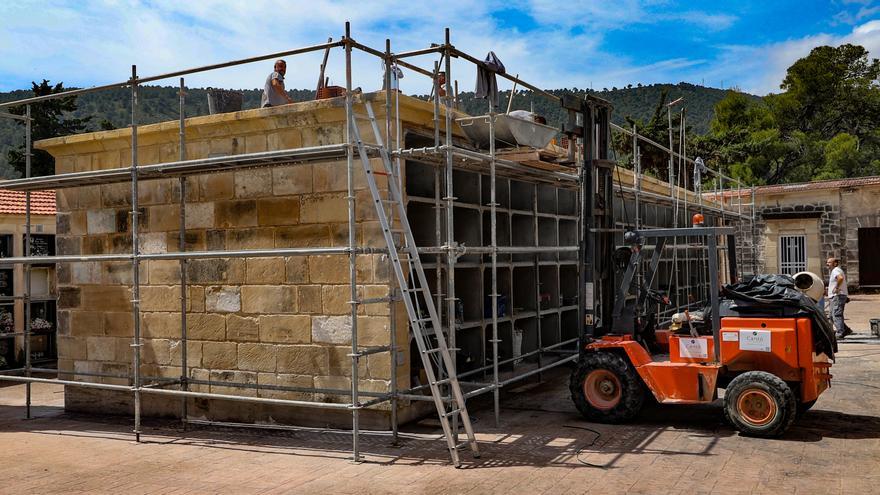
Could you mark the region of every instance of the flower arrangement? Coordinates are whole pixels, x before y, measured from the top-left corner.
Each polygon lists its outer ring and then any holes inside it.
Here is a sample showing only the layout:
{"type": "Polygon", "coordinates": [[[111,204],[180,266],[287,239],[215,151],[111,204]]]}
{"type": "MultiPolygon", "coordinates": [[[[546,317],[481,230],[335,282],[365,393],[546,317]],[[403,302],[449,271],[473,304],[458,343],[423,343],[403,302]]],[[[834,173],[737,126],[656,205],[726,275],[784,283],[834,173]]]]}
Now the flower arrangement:
{"type": "Polygon", "coordinates": [[[53,326],[52,323],[42,318],[34,318],[31,323],[31,330],[47,330],[52,329],[53,326]]]}
{"type": "Polygon", "coordinates": [[[0,312],[0,333],[9,333],[14,332],[14,326],[13,313],[6,311],[2,311],[4,312],[0,312]]]}

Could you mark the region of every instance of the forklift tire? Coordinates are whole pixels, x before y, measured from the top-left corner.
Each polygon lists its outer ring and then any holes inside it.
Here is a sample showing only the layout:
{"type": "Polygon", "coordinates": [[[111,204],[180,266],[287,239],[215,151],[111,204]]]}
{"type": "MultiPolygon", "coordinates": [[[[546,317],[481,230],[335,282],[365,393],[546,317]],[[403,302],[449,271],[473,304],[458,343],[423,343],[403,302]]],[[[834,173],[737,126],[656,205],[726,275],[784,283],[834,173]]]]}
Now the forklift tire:
{"type": "Polygon", "coordinates": [[[765,438],[780,436],[792,425],[797,413],[797,403],[791,388],[780,378],[767,372],[753,371],[745,373],[734,378],[726,389],[724,399],[724,414],[728,422],[745,435],[765,438]]]}
{"type": "Polygon", "coordinates": [[[580,413],[588,420],[605,423],[617,423],[627,421],[638,415],[644,402],[644,389],[641,379],[631,364],[624,358],[616,354],[607,352],[596,352],[586,354],[572,373],[570,380],[570,390],[572,399],[580,413]]]}

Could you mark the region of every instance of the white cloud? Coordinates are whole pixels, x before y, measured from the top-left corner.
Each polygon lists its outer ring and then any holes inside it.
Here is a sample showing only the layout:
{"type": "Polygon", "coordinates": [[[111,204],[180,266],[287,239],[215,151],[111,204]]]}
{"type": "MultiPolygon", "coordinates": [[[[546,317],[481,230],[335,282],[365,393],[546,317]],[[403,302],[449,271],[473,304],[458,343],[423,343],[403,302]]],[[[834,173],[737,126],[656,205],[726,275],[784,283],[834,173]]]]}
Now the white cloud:
{"type": "MultiPolygon", "coordinates": [[[[863,23],[844,36],[821,34],[762,46],[744,45],[712,47],[719,55],[675,53],[645,62],[606,44],[606,35],[612,31],[626,31],[630,26],[676,28],[685,32],[727,30],[739,20],[735,15],[693,10],[677,11],[665,1],[641,0],[598,1],[508,0],[427,2],[423,0],[393,0],[370,4],[353,0],[300,0],[284,2],[264,0],[204,0],[183,2],[168,0],[96,0],[88,2],[62,1],[46,5],[33,1],[0,2],[0,90],[19,89],[31,80],[48,79],[74,87],[127,80],[133,62],[142,76],[162,73],[321,43],[331,36],[339,40],[346,20],[351,21],[353,38],[380,50],[387,37],[391,37],[394,51],[412,50],[443,42],[444,27],[452,27],[452,44],[480,58],[493,49],[511,71],[544,88],[623,86],[630,83],[676,82],[680,81],[735,84],[746,90],[761,93],[776,90],[787,67],[818,44],[861,43],[875,54],[880,53],[880,20],[863,23]],[[519,9],[532,18],[539,28],[520,32],[517,27],[500,26],[490,14],[501,9],[519,9]]],[[[186,77],[189,85],[240,88],[260,87],[272,64],[268,61],[186,77]]],[[[288,87],[314,88],[321,53],[288,57],[288,87]]],[[[371,90],[381,84],[381,67],[377,58],[354,52],[355,85],[371,90]]],[[[472,65],[453,60],[453,75],[463,91],[472,90],[476,72],[472,65]]],[[[344,84],[343,52],[334,49],[327,72],[333,83],[344,84]]],[[[424,77],[408,72],[402,88],[409,92],[428,92],[429,84],[424,77]]],[[[431,69],[434,58],[425,55],[412,61],[431,69]]],[[[175,79],[160,84],[175,85],[175,79]]]]}
{"type": "Polygon", "coordinates": [[[700,72],[709,80],[725,78],[727,86],[735,85],[744,91],[762,95],[780,91],[779,87],[789,67],[799,59],[808,55],[813,48],[824,45],[837,46],[847,43],[861,45],[874,57],[880,56],[880,20],[873,20],[857,26],[849,33],[842,35],[819,34],[760,46],[748,46],[742,45],[722,47],[722,55],[707,70],[700,72]]]}

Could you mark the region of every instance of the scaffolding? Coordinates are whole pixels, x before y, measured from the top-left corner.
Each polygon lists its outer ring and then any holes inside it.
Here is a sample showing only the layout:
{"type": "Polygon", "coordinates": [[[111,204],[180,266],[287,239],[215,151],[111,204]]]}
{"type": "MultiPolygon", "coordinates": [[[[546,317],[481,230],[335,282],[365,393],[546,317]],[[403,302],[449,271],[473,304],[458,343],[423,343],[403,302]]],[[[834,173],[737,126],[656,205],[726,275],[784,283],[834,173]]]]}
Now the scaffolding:
{"type": "MultiPolygon", "coordinates": [[[[359,294],[356,266],[360,255],[389,254],[389,250],[357,244],[353,171],[356,145],[350,131],[364,100],[352,91],[352,50],[357,50],[384,62],[385,119],[383,144],[360,142],[369,157],[389,153],[403,188],[403,169],[426,172],[434,180],[431,195],[408,194],[408,216],[423,203],[434,210],[430,241],[417,247],[426,267],[434,271],[434,297],[442,325],[433,331],[444,333],[452,350],[460,350],[456,340],[470,327],[481,327],[479,365],[462,372],[450,372],[466,386],[465,399],[492,393],[496,425],[500,420],[500,391],[506,386],[576,360],[585,297],[579,282],[583,269],[577,233],[586,228],[581,210],[584,194],[580,171],[587,166],[581,156],[570,172],[539,170],[498,156],[494,139],[496,112],[491,102],[486,110],[490,133],[489,151],[469,148],[454,136],[455,94],[452,73],[452,58],[492,71],[485,63],[455,48],[447,28],[443,44],[394,54],[388,39],[383,52],[353,40],[348,22],[340,40],[275,53],[140,78],[134,65],[128,81],[2,103],[0,110],[25,107],[24,116],[0,112],[0,116],[24,120],[26,131],[26,177],[0,182],[0,188],[26,192],[25,256],[3,259],[4,264],[22,264],[27,272],[34,263],[129,262],[132,270],[132,359],[130,373],[124,375],[32,367],[30,357],[30,276],[25,277],[24,367],[0,372],[0,380],[26,384],[26,417],[31,418],[31,383],[47,383],[128,393],[133,396],[134,440],[141,440],[142,395],[181,398],[182,423],[235,426],[239,424],[189,418],[187,400],[195,398],[338,410],[351,413],[351,460],[361,462],[359,412],[383,403],[390,404],[392,441],[397,443],[399,401],[431,401],[426,384],[399,390],[397,372],[398,354],[409,347],[397,340],[395,306],[402,296],[392,279],[387,296],[367,300],[359,294]],[[211,381],[191,377],[187,350],[187,264],[194,259],[292,257],[333,254],[348,257],[351,325],[351,389],[341,389],[221,382],[223,387],[348,396],[344,403],[248,396],[191,390],[192,385],[212,385],[211,381]],[[347,127],[344,143],[197,159],[186,158],[185,76],[217,69],[338,48],[345,52],[346,90],[344,100],[347,127]],[[345,247],[331,247],[193,251],[186,248],[186,177],[214,172],[338,161],[347,163],[348,237],[345,247]],[[48,100],[128,87],[131,100],[131,167],[31,177],[31,106],[48,100]],[[130,183],[131,253],[77,255],[31,256],[30,193],[34,191],[116,183],[130,183]],[[140,264],[152,260],[178,260],[180,265],[180,309],[181,375],[177,379],[144,375],[141,369],[140,264]],[[139,86],[168,79],[179,80],[179,161],[140,166],[138,162],[139,86]],[[180,227],[178,252],[141,253],[138,228],[138,183],[158,179],[177,179],[179,184],[180,227]],[[425,136],[434,146],[409,146],[404,140],[399,112],[399,95],[391,81],[395,65],[430,78],[433,85],[433,135],[425,136]],[[500,316],[499,307],[504,301],[498,284],[510,284],[519,268],[531,268],[533,275],[516,299],[528,300],[528,313],[521,316],[532,320],[538,340],[529,352],[504,355],[513,337],[516,315],[500,316]],[[358,345],[357,309],[364,304],[390,304],[389,345],[372,347],[358,345]],[[456,283],[456,270],[479,267],[488,290],[476,322],[458,318],[462,290],[456,283]],[[359,389],[359,360],[382,351],[390,353],[391,391],[372,392],[359,389]],[[482,235],[475,244],[461,243],[456,221],[461,211],[477,212],[482,235]],[[478,176],[476,200],[457,199],[461,171],[478,176]],[[542,308],[541,279],[551,280],[555,273],[558,308],[542,308]],[[408,61],[419,56],[439,57],[430,70],[408,61]],[[128,385],[76,380],[77,376],[129,380],[128,385]],[[525,238],[513,238],[515,215],[522,215],[525,238]],[[441,66],[445,69],[445,94],[441,96],[437,82],[441,66]],[[562,295],[561,268],[565,266],[568,297],[562,295]],[[528,199],[513,205],[514,187],[528,199]],[[58,373],[58,378],[37,377],[34,373],[58,373]],[[536,365],[520,365],[524,360],[535,358],[536,365]],[[553,243],[541,243],[550,231],[553,243]],[[552,341],[542,342],[542,335],[553,336],[552,341]],[[544,207],[552,202],[553,212],[544,207]]],[[[719,202],[688,204],[686,191],[684,213],[671,219],[675,226],[687,226],[687,212],[703,210],[719,217],[722,224],[733,220],[754,236],[754,212],[738,192],[736,208],[724,208],[725,181],[739,189],[745,187],[736,180],[714,171],[719,202]]],[[[626,228],[666,224],[649,215],[650,205],[669,204],[671,197],[643,190],[638,149],[634,146],[634,185],[616,187],[614,193],[635,204],[634,222],[618,222],[613,228],[620,236],[626,228]]],[[[637,133],[612,124],[610,129],[629,134],[635,141],[658,147],[680,161],[682,171],[694,161],[637,133]]],[[[561,98],[507,73],[495,75],[559,103],[561,98]]],[[[447,406],[454,401],[448,389],[443,399],[447,406]]],[[[453,436],[458,430],[454,414],[453,436]]],[[[449,375],[439,381],[448,384],[449,375]]]]}

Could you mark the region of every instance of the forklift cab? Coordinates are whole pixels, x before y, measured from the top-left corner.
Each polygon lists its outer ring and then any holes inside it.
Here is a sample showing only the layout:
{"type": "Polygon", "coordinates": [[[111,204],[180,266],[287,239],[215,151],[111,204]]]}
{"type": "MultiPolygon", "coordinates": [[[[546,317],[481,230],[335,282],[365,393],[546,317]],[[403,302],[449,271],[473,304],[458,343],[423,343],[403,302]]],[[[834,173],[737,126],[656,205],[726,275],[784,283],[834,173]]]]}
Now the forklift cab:
{"type": "Polygon", "coordinates": [[[733,227],[696,227],[690,228],[658,229],[627,232],[626,238],[630,255],[620,277],[610,318],[603,327],[606,331],[590,336],[583,342],[578,366],[571,375],[570,388],[574,404],[587,419],[603,422],[622,422],[636,417],[648,396],[663,404],[692,404],[714,402],[718,397],[718,389],[724,388],[724,415],[734,427],[746,434],[769,437],[782,434],[798,415],[811,407],[821,393],[830,386],[830,356],[816,348],[812,320],[801,312],[767,308],[760,311],[740,313],[731,309],[730,299],[722,298],[719,271],[718,240],[725,236],[727,240],[727,266],[731,283],[736,281],[735,244],[733,227]],[[698,308],[687,308],[680,314],[677,324],[659,329],[653,313],[645,308],[663,301],[663,295],[650,289],[665,245],[673,238],[699,238],[707,248],[708,303],[698,321],[691,312],[698,308]],[[634,296],[630,294],[640,266],[643,274],[634,296]],[[649,260],[644,258],[646,241],[654,245],[649,260]]]}

